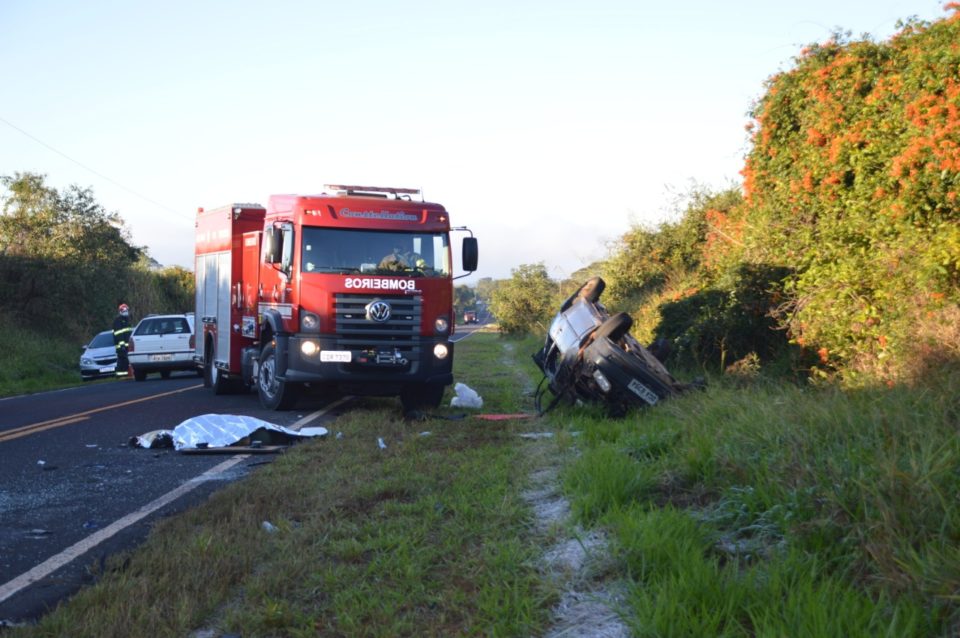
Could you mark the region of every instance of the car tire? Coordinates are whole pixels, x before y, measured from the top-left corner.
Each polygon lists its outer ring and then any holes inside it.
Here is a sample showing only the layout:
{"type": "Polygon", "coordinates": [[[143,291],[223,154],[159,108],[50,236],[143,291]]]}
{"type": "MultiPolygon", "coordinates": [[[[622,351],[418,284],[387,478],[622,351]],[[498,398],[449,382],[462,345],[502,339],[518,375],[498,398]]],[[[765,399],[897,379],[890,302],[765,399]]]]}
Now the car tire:
{"type": "Polygon", "coordinates": [[[605,288],[605,281],[599,276],[590,279],[581,286],[561,305],[560,312],[564,312],[573,304],[576,299],[580,298],[590,303],[598,301],[605,288]]]}
{"type": "Polygon", "coordinates": [[[263,407],[272,410],[286,410],[291,408],[297,401],[301,389],[299,385],[289,383],[277,378],[276,373],[277,364],[276,349],[276,341],[271,341],[263,349],[260,356],[257,377],[257,388],[260,401],[263,407]]]}
{"type": "Polygon", "coordinates": [[[147,372],[143,370],[139,370],[134,367],[134,377],[136,381],[141,382],[145,380],[147,375],[147,372]]]}
{"type": "Polygon", "coordinates": [[[161,371],[160,374],[162,379],[169,379],[172,373],[168,370],[164,371],[161,371]]]}
{"type": "Polygon", "coordinates": [[[629,314],[621,312],[610,317],[595,330],[593,338],[596,339],[607,338],[614,342],[618,341],[629,332],[633,322],[632,318],[629,314]]]}

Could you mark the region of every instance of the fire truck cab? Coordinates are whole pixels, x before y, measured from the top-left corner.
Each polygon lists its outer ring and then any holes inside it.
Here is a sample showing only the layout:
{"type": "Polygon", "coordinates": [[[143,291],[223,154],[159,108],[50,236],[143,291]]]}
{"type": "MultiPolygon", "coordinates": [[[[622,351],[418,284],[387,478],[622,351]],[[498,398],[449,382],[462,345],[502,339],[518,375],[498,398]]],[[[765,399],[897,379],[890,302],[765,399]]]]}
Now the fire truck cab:
{"type": "MultiPolygon", "coordinates": [[[[452,254],[449,237],[451,229],[448,212],[441,205],[417,199],[419,191],[413,189],[328,185],[321,195],[272,195],[266,208],[256,204],[236,204],[198,213],[196,225],[196,316],[198,325],[194,358],[204,373],[204,383],[218,394],[244,387],[255,387],[264,406],[270,409],[290,409],[305,386],[353,394],[400,397],[405,410],[439,406],[445,387],[452,383],[453,335],[452,254]]],[[[463,271],[474,272],[477,262],[477,240],[471,234],[462,241],[463,271]]]]}

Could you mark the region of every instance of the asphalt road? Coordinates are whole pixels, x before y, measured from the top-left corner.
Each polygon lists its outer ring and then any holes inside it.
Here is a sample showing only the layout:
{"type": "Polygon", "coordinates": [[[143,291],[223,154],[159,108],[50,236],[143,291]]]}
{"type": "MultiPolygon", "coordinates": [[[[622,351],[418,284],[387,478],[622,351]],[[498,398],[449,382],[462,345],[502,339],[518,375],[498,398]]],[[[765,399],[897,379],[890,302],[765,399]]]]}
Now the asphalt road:
{"type": "Polygon", "coordinates": [[[212,491],[255,470],[256,466],[275,457],[268,455],[185,455],[172,450],[152,450],[130,447],[129,439],[157,429],[171,429],[190,417],[208,413],[249,415],[286,427],[315,415],[313,420],[301,425],[321,425],[346,406],[328,406],[323,400],[304,398],[292,412],[272,412],[261,408],[255,394],[214,396],[194,373],[177,373],[165,380],[152,376],[142,383],[130,380],[92,383],[73,388],[0,400],[0,628],[4,621],[22,622],[39,616],[91,579],[89,568],[111,554],[135,546],[143,540],[154,521],[204,501],[212,491]],[[137,511],[151,503],[155,510],[144,516],[137,511]]]}

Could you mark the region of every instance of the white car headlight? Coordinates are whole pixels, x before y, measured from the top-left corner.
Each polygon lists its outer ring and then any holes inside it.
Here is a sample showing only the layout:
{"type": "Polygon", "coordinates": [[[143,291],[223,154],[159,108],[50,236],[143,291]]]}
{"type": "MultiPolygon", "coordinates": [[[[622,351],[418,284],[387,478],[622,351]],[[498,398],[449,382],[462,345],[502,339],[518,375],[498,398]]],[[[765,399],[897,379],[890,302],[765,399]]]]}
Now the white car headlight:
{"type": "Polygon", "coordinates": [[[609,381],[603,373],[598,369],[593,372],[593,377],[601,389],[604,393],[608,393],[611,389],[611,385],[609,381]]]}

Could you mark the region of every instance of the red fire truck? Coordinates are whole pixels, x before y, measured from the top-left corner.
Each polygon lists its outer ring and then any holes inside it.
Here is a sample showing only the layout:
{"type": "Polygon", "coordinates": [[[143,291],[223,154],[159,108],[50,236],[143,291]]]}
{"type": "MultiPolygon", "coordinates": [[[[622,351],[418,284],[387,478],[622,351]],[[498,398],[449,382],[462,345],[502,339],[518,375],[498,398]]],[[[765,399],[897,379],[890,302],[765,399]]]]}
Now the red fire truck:
{"type": "MultiPolygon", "coordinates": [[[[269,409],[290,409],[305,386],[351,394],[399,396],[405,409],[439,406],[445,387],[452,383],[453,333],[451,230],[471,231],[465,228],[451,228],[447,211],[439,204],[423,201],[416,189],[327,185],[328,195],[271,195],[267,208],[254,204],[235,204],[208,211],[198,210],[196,225],[196,308],[197,334],[194,359],[204,372],[204,383],[217,394],[256,386],[262,404],[269,409]]],[[[471,233],[462,242],[462,269],[471,273],[477,267],[478,243],[471,233]]]]}

